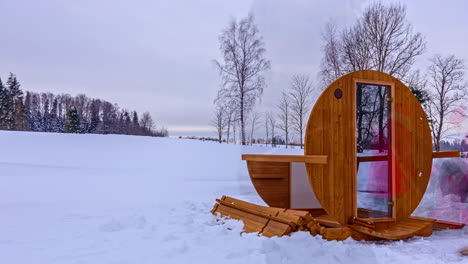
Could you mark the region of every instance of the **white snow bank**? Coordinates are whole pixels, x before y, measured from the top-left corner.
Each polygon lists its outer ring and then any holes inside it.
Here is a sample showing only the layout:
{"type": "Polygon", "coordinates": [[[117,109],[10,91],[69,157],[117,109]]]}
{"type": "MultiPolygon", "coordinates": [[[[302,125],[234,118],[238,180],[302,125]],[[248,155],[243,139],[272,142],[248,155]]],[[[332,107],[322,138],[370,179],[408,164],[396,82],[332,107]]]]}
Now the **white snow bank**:
{"type": "Polygon", "coordinates": [[[17,132],[0,132],[0,263],[244,263],[461,263],[468,260],[458,254],[457,250],[468,244],[468,230],[435,232],[430,238],[417,238],[396,242],[357,242],[350,239],[343,242],[328,242],[304,232],[298,232],[289,237],[267,239],[251,234],[241,234],[242,223],[227,219],[223,225],[210,213],[214,200],[224,194],[256,203],[262,203],[250,182],[245,164],[240,158],[241,153],[302,153],[301,149],[273,149],[262,146],[247,147],[189,140],[111,135],[75,135],[17,132]]]}

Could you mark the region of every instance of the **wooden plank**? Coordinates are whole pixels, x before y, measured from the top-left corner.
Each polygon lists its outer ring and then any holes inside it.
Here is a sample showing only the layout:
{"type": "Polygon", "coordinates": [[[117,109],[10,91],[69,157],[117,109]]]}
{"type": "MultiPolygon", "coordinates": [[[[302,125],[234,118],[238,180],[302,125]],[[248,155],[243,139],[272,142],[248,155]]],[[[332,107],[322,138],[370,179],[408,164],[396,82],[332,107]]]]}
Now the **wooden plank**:
{"type": "Polygon", "coordinates": [[[220,199],[228,203],[240,205],[257,211],[261,211],[268,214],[272,215],[276,215],[278,212],[283,211],[285,210],[281,208],[267,207],[258,205],[250,203],[227,196],[224,196],[220,199]]]}
{"type": "Polygon", "coordinates": [[[378,155],[374,156],[358,156],[357,158],[358,162],[372,162],[383,161],[387,161],[389,157],[387,156],[389,155],[378,155]]]}
{"type": "Polygon", "coordinates": [[[361,219],[361,218],[354,217],[352,221],[354,225],[357,225],[365,227],[370,229],[375,230],[375,224],[372,222],[365,219],[361,219]]]}
{"type": "Polygon", "coordinates": [[[336,228],[341,227],[343,227],[343,225],[341,225],[341,223],[334,219],[326,215],[321,216],[315,217],[314,216],[315,221],[319,223],[321,225],[328,227],[336,228]]]}
{"type": "Polygon", "coordinates": [[[419,220],[422,221],[435,222],[436,220],[437,219],[431,218],[429,218],[417,216],[410,216],[409,219],[419,220]]]}
{"type": "Polygon", "coordinates": [[[268,237],[288,235],[293,231],[297,231],[298,227],[305,228],[303,220],[300,216],[290,214],[285,212],[286,210],[282,208],[271,208],[257,205],[225,196],[220,199],[216,199],[217,203],[212,210],[213,214],[219,213],[224,216],[239,220],[241,220],[244,224],[244,232],[258,232],[258,233],[268,237]]]}
{"type": "Polygon", "coordinates": [[[293,214],[291,213],[287,210],[283,208],[279,208],[267,207],[254,204],[250,203],[230,197],[226,196],[224,196],[220,199],[235,206],[242,206],[243,208],[247,208],[266,214],[277,217],[289,222],[293,222],[294,224],[298,226],[302,225],[305,219],[298,215],[293,214]]]}
{"type": "Polygon", "coordinates": [[[300,217],[304,220],[302,221],[308,222],[313,220],[313,216],[307,211],[305,211],[294,209],[288,209],[284,212],[291,214],[291,215],[295,215],[300,217]]]}
{"type": "Polygon", "coordinates": [[[252,178],[257,179],[278,179],[285,178],[289,175],[285,174],[268,174],[252,173],[251,176],[252,178]]]}
{"type": "Polygon", "coordinates": [[[436,220],[434,223],[434,229],[437,230],[454,229],[461,229],[466,225],[462,223],[450,222],[451,221],[436,220]]]}
{"type": "Polygon", "coordinates": [[[280,237],[286,235],[290,235],[290,234],[292,230],[291,226],[286,224],[274,221],[269,221],[266,226],[265,226],[261,232],[261,234],[267,237],[279,236],[280,237]]]}
{"type": "Polygon", "coordinates": [[[285,224],[289,225],[294,228],[297,225],[294,222],[283,219],[285,218],[275,216],[262,212],[254,210],[250,208],[239,205],[233,204],[230,203],[219,199],[216,199],[217,202],[222,205],[232,208],[251,214],[271,220],[285,224]]]}
{"type": "Polygon", "coordinates": [[[432,152],[432,158],[449,158],[454,157],[459,158],[460,156],[460,151],[441,151],[437,152],[432,152]]]}
{"type": "Polygon", "coordinates": [[[242,156],[242,160],[262,162],[293,162],[304,163],[323,164],[327,164],[327,161],[328,157],[324,155],[271,155],[249,154],[245,154],[243,155],[242,156]]]}

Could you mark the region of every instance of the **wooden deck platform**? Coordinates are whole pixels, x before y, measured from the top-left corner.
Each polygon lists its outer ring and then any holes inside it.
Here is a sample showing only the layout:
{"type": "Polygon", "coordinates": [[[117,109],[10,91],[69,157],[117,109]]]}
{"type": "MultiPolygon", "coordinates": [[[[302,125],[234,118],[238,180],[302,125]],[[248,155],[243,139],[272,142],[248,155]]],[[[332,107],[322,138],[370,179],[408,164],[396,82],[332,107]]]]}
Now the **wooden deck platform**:
{"type": "Polygon", "coordinates": [[[379,230],[370,228],[355,224],[348,226],[352,229],[363,234],[383,239],[395,240],[399,240],[409,238],[415,236],[430,236],[432,233],[432,222],[421,221],[419,220],[408,219],[401,222],[390,224],[384,229],[379,230]]]}

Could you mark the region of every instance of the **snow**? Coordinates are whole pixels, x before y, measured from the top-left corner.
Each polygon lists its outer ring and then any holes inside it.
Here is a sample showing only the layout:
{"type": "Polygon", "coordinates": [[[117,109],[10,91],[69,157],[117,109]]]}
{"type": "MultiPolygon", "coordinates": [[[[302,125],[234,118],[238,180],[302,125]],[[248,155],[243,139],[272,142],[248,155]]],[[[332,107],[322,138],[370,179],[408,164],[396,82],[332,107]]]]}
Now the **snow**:
{"type": "MultiPolygon", "coordinates": [[[[244,263],[468,263],[468,258],[460,256],[457,251],[468,244],[468,229],[436,232],[429,238],[418,237],[396,242],[358,242],[351,239],[341,242],[323,240],[319,237],[312,237],[306,232],[297,232],[288,237],[270,239],[252,234],[241,234],[243,223],[233,220],[216,221],[216,217],[210,214],[214,199],[226,195],[256,203],[262,203],[250,182],[245,164],[240,158],[242,153],[280,153],[301,154],[303,150],[257,146],[245,147],[192,140],[112,135],[78,135],[0,131],[0,263],[244,263]]],[[[460,200],[446,195],[442,197],[462,206],[460,200]]],[[[445,214],[460,214],[454,206],[453,212],[444,207],[445,214]]],[[[430,205],[421,213],[430,213],[436,206],[430,205]]],[[[436,195],[436,187],[431,187],[434,193],[428,195],[436,195]]]]}

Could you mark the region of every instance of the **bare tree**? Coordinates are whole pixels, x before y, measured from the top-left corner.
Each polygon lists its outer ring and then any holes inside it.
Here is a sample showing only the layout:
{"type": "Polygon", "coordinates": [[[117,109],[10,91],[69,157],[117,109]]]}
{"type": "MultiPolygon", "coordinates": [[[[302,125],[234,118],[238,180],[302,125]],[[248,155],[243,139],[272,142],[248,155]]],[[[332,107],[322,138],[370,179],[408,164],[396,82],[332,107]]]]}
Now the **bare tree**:
{"type": "Polygon", "coordinates": [[[270,68],[270,63],[265,57],[265,45],[257,27],[254,22],[254,17],[251,15],[239,21],[233,20],[229,23],[228,27],[224,29],[219,38],[220,44],[220,50],[222,54],[223,60],[215,62],[223,81],[223,86],[218,93],[217,99],[231,104],[236,113],[239,118],[242,145],[246,145],[245,128],[245,123],[248,112],[252,109],[256,101],[261,95],[266,84],[264,78],[261,73],[270,68]]]}
{"type": "Polygon", "coordinates": [[[405,80],[404,81],[408,87],[413,93],[421,104],[426,109],[428,105],[427,104],[429,99],[428,84],[428,80],[426,75],[422,74],[420,70],[418,69],[414,71],[413,71],[409,74],[407,76],[405,80]]]}
{"type": "Polygon", "coordinates": [[[223,106],[221,105],[217,105],[214,112],[214,116],[210,123],[216,129],[218,136],[218,142],[221,143],[222,143],[222,136],[224,132],[224,130],[226,126],[226,112],[223,106]]]}
{"type": "Polygon", "coordinates": [[[456,125],[456,121],[450,120],[449,116],[464,116],[462,104],[467,100],[467,85],[464,80],[465,68],[463,61],[457,58],[453,55],[446,57],[439,55],[435,55],[431,60],[431,64],[428,69],[429,80],[429,84],[431,88],[430,95],[429,106],[427,110],[431,120],[430,124],[432,132],[435,150],[440,152],[440,144],[442,139],[446,136],[448,131],[456,125]]]}
{"type": "Polygon", "coordinates": [[[292,77],[291,90],[289,95],[291,102],[291,119],[292,127],[298,134],[300,138],[300,143],[302,149],[303,146],[303,139],[306,122],[307,115],[311,109],[312,103],[312,95],[313,91],[311,83],[309,77],[305,75],[296,75],[292,77]]]}
{"type": "Polygon", "coordinates": [[[154,122],[152,118],[150,113],[146,111],[147,112],[144,112],[140,121],[141,125],[142,126],[144,130],[148,131],[152,131],[154,128],[154,122]]]}
{"type": "Polygon", "coordinates": [[[326,86],[338,78],[343,75],[342,63],[341,58],[342,50],[342,44],[338,34],[337,25],[331,21],[326,24],[323,32],[322,33],[322,38],[326,44],[322,47],[323,55],[321,66],[321,70],[319,73],[325,86],[326,86]]]}
{"type": "Polygon", "coordinates": [[[283,92],[282,95],[281,100],[278,106],[280,123],[278,124],[278,128],[284,132],[285,134],[285,142],[286,148],[288,148],[289,138],[290,118],[290,98],[287,93],[283,92]]]}
{"type": "Polygon", "coordinates": [[[255,129],[259,124],[260,122],[259,123],[260,116],[256,113],[258,112],[254,112],[251,118],[251,124],[250,139],[250,143],[252,146],[253,142],[253,137],[255,129]]]}
{"type": "Polygon", "coordinates": [[[234,112],[229,108],[227,109],[226,118],[226,124],[227,128],[226,133],[226,141],[229,145],[229,138],[231,130],[232,125],[235,119],[234,116],[234,112]]]}
{"type": "Polygon", "coordinates": [[[270,131],[270,127],[269,122],[270,116],[269,118],[270,113],[268,112],[266,112],[265,115],[265,130],[266,134],[265,139],[265,144],[267,147],[270,131]]]}
{"type": "Polygon", "coordinates": [[[275,132],[276,122],[275,116],[271,111],[268,115],[269,119],[268,120],[269,125],[270,123],[271,139],[271,146],[274,147],[276,146],[275,132]]]}
{"type": "Polygon", "coordinates": [[[233,129],[233,143],[236,144],[236,130],[238,123],[239,122],[235,119],[233,119],[231,123],[233,124],[231,125],[233,129]]]}
{"type": "Polygon", "coordinates": [[[425,50],[425,41],[420,33],[413,33],[413,29],[410,23],[406,19],[406,7],[401,4],[395,3],[386,5],[380,2],[375,2],[366,8],[362,16],[357,20],[356,24],[348,28],[343,29],[340,36],[335,25],[329,23],[326,25],[324,33],[322,37],[325,43],[323,49],[324,52],[320,74],[322,81],[327,84],[343,74],[353,71],[369,69],[385,72],[398,78],[403,79],[409,71],[414,62],[416,57],[422,54],[425,50]]]}
{"type": "Polygon", "coordinates": [[[341,68],[342,70],[342,74],[355,71],[367,69],[372,69],[372,53],[370,40],[366,34],[366,32],[362,25],[362,22],[358,22],[357,24],[350,28],[343,31],[341,37],[342,45],[341,49],[342,55],[342,64],[341,68]]]}

